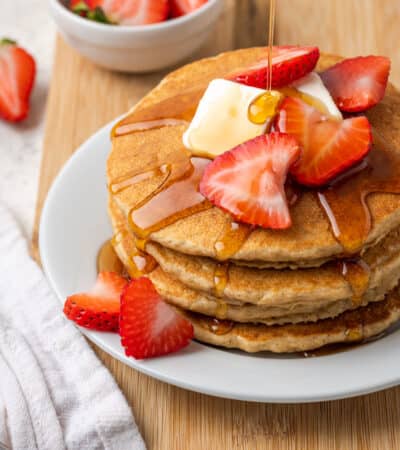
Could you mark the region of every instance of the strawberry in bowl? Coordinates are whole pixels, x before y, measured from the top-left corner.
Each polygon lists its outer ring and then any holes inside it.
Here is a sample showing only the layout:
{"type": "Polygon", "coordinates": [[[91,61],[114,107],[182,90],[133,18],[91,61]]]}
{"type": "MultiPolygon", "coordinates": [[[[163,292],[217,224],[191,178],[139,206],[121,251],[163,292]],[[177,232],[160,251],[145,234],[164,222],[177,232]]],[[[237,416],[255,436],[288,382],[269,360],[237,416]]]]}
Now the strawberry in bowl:
{"type": "Polygon", "coordinates": [[[151,24],[166,21],[169,14],[169,0],[71,0],[67,7],[73,12],[87,19],[106,24],[125,25],[131,26],[151,24]]]}
{"type": "Polygon", "coordinates": [[[205,4],[209,0],[69,0],[67,4],[68,8],[73,12],[84,18],[106,24],[123,25],[127,26],[144,25],[162,22],[167,20],[186,15],[196,10],[205,4]]]}
{"type": "Polygon", "coordinates": [[[223,8],[224,0],[209,0],[202,4],[195,2],[183,1],[175,3],[169,0],[50,0],[50,11],[65,40],[82,55],[100,66],[117,71],[137,73],[159,70],[176,64],[191,55],[207,41],[223,8]],[[182,11],[188,12],[181,16],[182,11]]]}

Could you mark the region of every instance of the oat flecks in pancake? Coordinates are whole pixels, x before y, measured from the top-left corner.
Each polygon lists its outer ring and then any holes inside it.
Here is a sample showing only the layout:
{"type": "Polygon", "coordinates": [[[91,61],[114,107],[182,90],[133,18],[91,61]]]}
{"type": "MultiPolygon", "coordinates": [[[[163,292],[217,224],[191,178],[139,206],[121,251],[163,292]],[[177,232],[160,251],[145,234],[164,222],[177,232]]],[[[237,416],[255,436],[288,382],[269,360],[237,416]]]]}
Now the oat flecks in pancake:
{"type": "MultiPolygon", "coordinates": [[[[370,249],[364,257],[371,266],[371,279],[366,291],[362,297],[354,301],[351,287],[341,274],[337,264],[312,269],[284,270],[244,268],[231,264],[228,273],[228,278],[222,299],[217,299],[214,293],[215,283],[214,278],[217,262],[203,257],[192,257],[163,248],[158,244],[148,243],[146,249],[159,263],[162,269],[158,270],[152,275],[153,281],[162,294],[172,303],[187,309],[211,315],[215,314],[216,305],[222,301],[228,304],[227,315],[237,321],[262,321],[270,323],[285,322],[296,322],[304,320],[316,320],[321,317],[331,317],[356,306],[383,299],[384,294],[396,285],[400,274],[400,230],[395,230],[380,243],[370,249]],[[245,309],[237,307],[246,303],[245,309]]],[[[116,250],[125,262],[134,251],[134,238],[127,225],[126,219],[114,202],[110,198],[109,211],[115,233],[124,236],[116,250]]]]}
{"type": "MultiPolygon", "coordinates": [[[[306,311],[295,316],[281,316],[269,321],[269,323],[319,320],[315,323],[303,323],[296,325],[279,325],[274,326],[256,325],[252,323],[237,323],[227,334],[217,335],[211,332],[207,323],[212,326],[212,318],[202,317],[184,310],[183,313],[189,315],[195,327],[197,339],[209,343],[225,347],[237,348],[250,352],[267,350],[275,352],[281,352],[304,351],[317,348],[330,343],[341,342],[348,342],[354,339],[360,339],[377,335],[386,329],[399,318],[399,306],[398,293],[397,289],[387,296],[390,301],[386,300],[371,304],[366,307],[344,313],[333,319],[317,320],[323,317],[335,316],[341,312],[340,307],[346,309],[351,306],[351,301],[345,300],[318,309],[319,305],[313,303],[312,307],[317,307],[317,311],[306,311]],[[385,305],[380,308],[374,305],[385,305]]],[[[192,301],[190,289],[180,283],[167,278],[166,289],[172,289],[178,300],[174,305],[183,307],[188,299],[185,295],[189,292],[189,302],[192,301]],[[175,290],[177,282],[179,289],[175,290]]],[[[134,241],[128,232],[115,249],[126,266],[126,261],[134,241]]],[[[251,304],[240,308],[230,307],[225,310],[225,318],[228,311],[238,314],[236,320],[242,319],[244,314],[253,314],[254,321],[260,312],[257,306],[251,304]]],[[[116,232],[126,231],[126,219],[121,215],[122,221],[114,220],[113,226],[116,232]]],[[[158,285],[158,289],[162,292],[159,276],[163,276],[162,269],[156,269],[150,276],[158,285]]],[[[268,311],[276,316],[283,313],[276,307],[268,311]]],[[[208,305],[203,303],[200,309],[204,312],[208,305]]],[[[215,313],[218,305],[213,305],[215,313]]]]}
{"type": "Polygon", "coordinates": [[[329,344],[340,343],[358,342],[379,335],[400,319],[400,295],[396,288],[387,297],[385,301],[372,304],[362,308],[344,313],[336,318],[323,320],[313,323],[308,323],[278,326],[267,326],[260,324],[240,324],[236,323],[231,327],[227,327],[228,331],[224,334],[218,334],[212,331],[215,324],[212,318],[182,311],[182,313],[194,324],[195,336],[200,341],[223,347],[240,349],[249,352],[269,351],[278,353],[291,352],[301,352],[318,348],[329,344]]]}
{"type": "MultiPolygon", "coordinates": [[[[400,272],[399,230],[400,226],[400,196],[375,193],[367,197],[373,221],[372,230],[362,247],[363,257],[371,267],[371,274],[365,292],[357,299],[349,283],[332,264],[323,266],[326,261],[343,256],[343,249],[333,237],[330,226],[313,193],[308,192],[301,195],[299,200],[292,208],[293,227],[283,232],[257,228],[233,257],[233,263],[227,272],[226,286],[216,293],[214,277],[217,265],[214,245],[232,219],[216,207],[181,220],[152,234],[146,248],[161,265],[148,275],[166,300],[182,311],[192,322],[199,340],[224,347],[237,348],[250,352],[266,350],[277,352],[307,351],[332,343],[356,341],[380,334],[400,317],[400,297],[396,285],[400,272]],[[232,319],[220,334],[215,332],[215,321],[214,317],[232,319]],[[240,267],[242,263],[256,267],[240,267]]],[[[149,169],[149,164],[163,165],[175,160],[182,152],[182,134],[187,126],[179,125],[150,130],[114,138],[107,166],[107,175],[109,183],[149,169]]],[[[206,85],[210,81],[257,59],[264,54],[265,49],[256,48],[231,52],[188,65],[170,74],[135,107],[137,111],[200,84],[206,85]]],[[[121,236],[116,242],[116,252],[129,270],[130,257],[135,251],[135,239],[127,224],[127,216],[132,207],[152,193],[162,180],[155,177],[136,184],[113,194],[109,205],[114,231],[121,236]]],[[[400,147],[400,94],[389,85],[384,100],[367,113],[372,125],[391,150],[397,152],[400,147]]],[[[341,58],[323,54],[319,64],[319,71],[335,63],[341,58]]]]}

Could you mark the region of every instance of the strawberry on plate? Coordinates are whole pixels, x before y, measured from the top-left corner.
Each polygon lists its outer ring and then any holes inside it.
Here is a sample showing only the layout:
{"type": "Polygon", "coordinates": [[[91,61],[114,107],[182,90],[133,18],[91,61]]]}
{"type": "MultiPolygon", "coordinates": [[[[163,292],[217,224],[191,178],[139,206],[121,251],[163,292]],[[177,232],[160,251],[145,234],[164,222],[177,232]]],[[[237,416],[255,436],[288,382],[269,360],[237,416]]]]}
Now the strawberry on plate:
{"type": "Polygon", "coordinates": [[[164,355],[175,352],[188,345],[193,336],[193,327],[191,323],[179,314],[170,306],[166,304],[157,292],[151,280],[145,277],[134,279],[126,286],[121,297],[120,330],[121,342],[127,356],[132,356],[137,359],[141,359],[164,355]]]}
{"type": "Polygon", "coordinates": [[[351,112],[358,112],[367,110],[381,101],[384,96],[390,70],[390,60],[382,56],[365,56],[346,59],[331,67],[320,74],[323,81],[337,105],[342,111],[351,112]]]}
{"type": "Polygon", "coordinates": [[[119,326],[120,298],[123,288],[128,284],[126,279],[113,272],[101,272],[98,276],[97,280],[93,288],[88,292],[73,295],[67,298],[64,307],[64,312],[67,317],[79,325],[87,328],[102,331],[110,331],[114,332],[118,331],[119,326]]]}
{"type": "Polygon", "coordinates": [[[36,71],[35,61],[30,54],[20,47],[14,41],[7,39],[0,39],[0,117],[6,120],[14,122],[21,121],[28,115],[29,109],[29,99],[33,87],[36,71]]]}
{"type": "Polygon", "coordinates": [[[200,185],[200,192],[215,205],[233,215],[238,220],[250,224],[267,228],[282,229],[291,227],[291,220],[284,188],[288,170],[301,153],[296,139],[286,134],[280,133],[265,134],[248,141],[221,155],[206,167],[200,185]]]}
{"type": "Polygon", "coordinates": [[[168,0],[80,0],[73,0],[70,4],[70,9],[77,13],[95,21],[111,23],[122,25],[143,25],[161,22],[167,19],[169,12],[169,5],[168,0]]]}
{"type": "Polygon", "coordinates": [[[298,161],[291,167],[290,172],[299,183],[312,187],[324,185],[334,177],[361,160],[370,150],[372,141],[371,128],[367,118],[363,115],[342,120],[329,118],[313,107],[296,98],[287,97],[281,104],[279,113],[275,120],[275,129],[293,136],[297,139],[302,148],[302,152],[298,161]]]}
{"type": "MultiPolygon", "coordinates": [[[[301,78],[306,75],[314,69],[318,61],[320,53],[318,47],[282,46],[274,46],[272,49],[272,88],[279,88],[288,85],[294,81],[301,78]]],[[[228,79],[243,84],[264,89],[268,86],[269,76],[267,49],[266,56],[252,65],[239,69],[229,76],[228,79]]]]}
{"type": "Polygon", "coordinates": [[[188,14],[193,11],[199,8],[209,0],[169,0],[170,4],[171,16],[173,17],[177,17],[188,14]]]}

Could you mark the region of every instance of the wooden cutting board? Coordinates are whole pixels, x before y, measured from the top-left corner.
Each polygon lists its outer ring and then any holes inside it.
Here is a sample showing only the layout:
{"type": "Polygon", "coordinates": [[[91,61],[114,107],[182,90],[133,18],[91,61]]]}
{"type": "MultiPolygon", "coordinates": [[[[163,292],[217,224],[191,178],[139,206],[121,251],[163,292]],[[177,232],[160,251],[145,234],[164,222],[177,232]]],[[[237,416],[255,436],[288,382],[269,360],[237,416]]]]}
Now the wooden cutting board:
{"type": "MultiPolygon", "coordinates": [[[[152,379],[124,365],[93,345],[95,351],[114,376],[132,408],[141,432],[149,449],[174,450],[276,450],[291,449],[306,450],[329,449],[392,450],[400,448],[400,388],[349,400],[313,404],[291,405],[260,404],[219,399],[183,390],[152,379]]],[[[50,184],[62,166],[80,144],[100,127],[127,110],[162,78],[165,73],[136,76],[117,74],[98,68],[82,58],[61,40],[57,39],[53,74],[48,102],[46,127],[37,208],[37,220],[33,235],[33,252],[38,260],[37,244],[38,220],[50,184]]],[[[394,14],[388,7],[398,2],[387,0],[363,0],[364,9],[360,12],[359,1],[345,0],[317,2],[310,0],[278,0],[277,38],[281,42],[312,42],[331,51],[355,54],[352,21],[346,30],[342,25],[338,35],[331,26],[329,36],[322,34],[319,24],[329,20],[333,13],[338,22],[352,14],[358,18],[358,33],[363,29],[373,47],[368,51],[390,53],[399,58],[395,52],[399,37],[386,45],[379,34],[382,27],[368,25],[375,7],[385,7],[388,14],[394,14]],[[309,16],[306,29],[298,20],[306,14],[309,16]],[[351,43],[350,51],[346,46],[346,37],[351,43]],[[373,32],[377,40],[370,37],[373,32]]],[[[232,48],[263,43],[267,20],[267,0],[226,0],[226,10],[210,43],[193,58],[215,53],[232,48]]],[[[400,69],[399,60],[393,62],[400,69]]],[[[357,35],[361,43],[365,42],[357,35]]]]}

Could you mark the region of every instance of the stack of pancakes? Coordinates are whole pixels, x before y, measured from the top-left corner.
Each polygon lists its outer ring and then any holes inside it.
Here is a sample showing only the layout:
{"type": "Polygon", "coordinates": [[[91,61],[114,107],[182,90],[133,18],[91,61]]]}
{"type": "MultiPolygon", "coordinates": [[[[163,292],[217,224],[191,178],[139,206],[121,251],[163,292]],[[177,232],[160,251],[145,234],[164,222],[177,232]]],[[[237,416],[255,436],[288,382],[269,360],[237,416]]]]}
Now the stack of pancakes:
{"type": "MultiPolygon", "coordinates": [[[[366,197],[372,225],[359,244],[355,254],[349,255],[338,237],[334,236],[331,224],[314,191],[303,191],[291,208],[293,225],[289,230],[249,229],[243,235],[241,225],[236,224],[230,215],[214,206],[176,218],[169,224],[155,229],[144,238],[135,234],[130,218],[131,212],[154,194],[162,183],[164,174],[157,170],[149,176],[136,177],[149,172],[157,160],[157,167],[163,167],[188,157],[182,143],[182,135],[188,124],[178,122],[113,136],[107,168],[107,176],[110,189],[109,212],[114,230],[113,246],[130,275],[138,276],[138,268],[151,279],[163,298],[182,312],[194,325],[196,339],[219,346],[239,348],[251,352],[266,350],[277,352],[305,351],[333,343],[359,341],[382,333],[400,318],[400,297],[396,286],[400,275],[400,195],[372,193],[366,197]],[[220,244],[230,247],[221,259],[220,244]],[[119,189],[112,189],[117,181],[119,189]]],[[[186,66],[169,75],[130,112],[120,126],[134,122],[142,111],[192,89],[197,85],[206,86],[213,78],[221,78],[238,67],[251,63],[265,54],[265,49],[257,48],[231,52],[186,66]]],[[[400,151],[400,94],[390,85],[384,100],[367,114],[372,126],[392,152],[400,151]]],[[[319,63],[319,70],[332,65],[339,58],[323,55],[319,63]]],[[[349,222],[357,226],[358,218],[352,216],[352,208],[345,204],[349,222]]]]}

